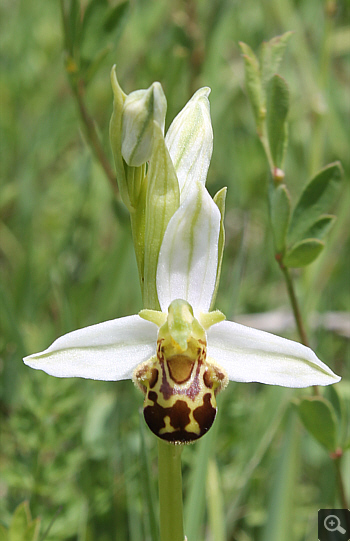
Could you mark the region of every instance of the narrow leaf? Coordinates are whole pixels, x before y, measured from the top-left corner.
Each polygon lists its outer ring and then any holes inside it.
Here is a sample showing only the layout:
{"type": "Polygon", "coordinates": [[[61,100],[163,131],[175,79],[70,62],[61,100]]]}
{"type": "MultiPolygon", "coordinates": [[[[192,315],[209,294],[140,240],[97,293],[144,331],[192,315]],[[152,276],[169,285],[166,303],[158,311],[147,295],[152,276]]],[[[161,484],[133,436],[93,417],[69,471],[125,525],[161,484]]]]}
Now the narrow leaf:
{"type": "Polygon", "coordinates": [[[146,444],[146,432],[147,428],[142,413],[142,409],[139,410],[140,430],[140,440],[141,444],[140,453],[140,461],[142,480],[142,487],[145,498],[145,507],[147,510],[147,517],[149,528],[149,533],[151,541],[159,541],[158,531],[159,527],[157,519],[157,512],[155,488],[154,478],[152,475],[152,471],[150,461],[150,454],[146,444]]]}
{"type": "Polygon", "coordinates": [[[293,213],[288,234],[288,243],[292,244],[305,238],[305,234],[321,216],[328,212],[334,203],[340,183],[342,175],[342,168],[339,161],[328,165],[316,174],[304,189],[293,213]]]}
{"type": "Polygon", "coordinates": [[[215,461],[213,458],[209,460],[207,478],[207,484],[206,488],[207,496],[207,503],[209,519],[209,525],[213,541],[226,541],[225,521],[224,504],[223,493],[220,481],[219,470],[215,461]]]}
{"type": "Polygon", "coordinates": [[[120,28],[123,24],[125,20],[127,13],[129,5],[128,0],[126,0],[114,6],[109,12],[104,22],[103,28],[105,32],[110,33],[116,29],[120,30],[120,28]]]}
{"type": "Polygon", "coordinates": [[[291,209],[290,195],[285,185],[281,184],[276,187],[272,184],[269,192],[270,200],[270,216],[275,246],[276,253],[283,253],[285,249],[285,241],[290,217],[291,209]]]}
{"type": "Polygon", "coordinates": [[[287,118],[289,107],[289,91],[286,81],[278,75],[274,75],[271,79],[267,87],[267,118],[266,118],[269,143],[272,157],[275,167],[282,168],[287,139],[287,118]]]}
{"type": "Polygon", "coordinates": [[[80,2],[77,0],[70,0],[69,23],[69,28],[68,26],[71,49],[71,53],[73,57],[74,55],[75,48],[79,47],[78,39],[80,35],[81,26],[80,9],[80,2]]]}
{"type": "Polygon", "coordinates": [[[83,75],[86,84],[89,84],[99,69],[102,65],[107,56],[112,50],[112,45],[108,45],[102,49],[90,60],[85,60],[85,67],[83,75]]]}
{"type": "Polygon", "coordinates": [[[335,451],[337,444],[337,423],[335,410],[330,402],[322,397],[309,397],[299,401],[297,404],[297,408],[300,418],[308,432],[323,446],[329,451],[335,451]]]}
{"type": "Polygon", "coordinates": [[[184,516],[185,532],[189,541],[195,541],[203,538],[203,525],[205,513],[205,501],[207,474],[208,464],[213,453],[215,442],[218,436],[219,420],[222,410],[218,408],[217,418],[211,429],[196,445],[197,449],[190,473],[190,477],[188,485],[189,488],[187,498],[185,499],[184,516]]]}
{"type": "Polygon", "coordinates": [[[84,11],[82,25],[82,39],[89,39],[91,36],[92,29],[95,28],[95,31],[100,28],[102,19],[104,15],[108,9],[108,0],[91,0],[84,11]]]}
{"type": "MultiPolygon", "coordinates": [[[[80,39],[82,55],[88,58],[93,58],[96,52],[107,45],[111,35],[104,29],[104,25],[110,13],[110,2],[107,0],[91,0],[85,9],[81,26],[81,35],[80,39]]],[[[114,48],[116,44],[113,39],[114,48]]]]}
{"type": "Polygon", "coordinates": [[[298,479],[300,455],[300,444],[298,434],[297,418],[293,411],[290,411],[285,435],[285,439],[276,465],[272,488],[269,498],[268,513],[267,519],[262,537],[262,541],[293,541],[295,537],[293,530],[293,521],[294,517],[293,509],[295,501],[295,496],[296,480],[298,479]]]}
{"type": "Polygon", "coordinates": [[[258,130],[260,132],[263,110],[263,101],[261,83],[259,62],[256,56],[252,50],[247,44],[240,42],[239,44],[242,51],[245,65],[245,82],[247,91],[253,110],[258,130]]]}
{"type": "Polygon", "coordinates": [[[288,267],[302,267],[308,265],[314,261],[322,251],[324,247],[324,243],[318,239],[307,239],[295,244],[287,253],[283,259],[283,263],[288,267]]]}
{"type": "Polygon", "coordinates": [[[292,31],[289,31],[280,36],[276,36],[269,41],[263,43],[262,47],[261,56],[261,60],[262,82],[263,87],[267,87],[266,86],[273,75],[277,72],[285,51],[288,42],[293,33],[292,31]]]}

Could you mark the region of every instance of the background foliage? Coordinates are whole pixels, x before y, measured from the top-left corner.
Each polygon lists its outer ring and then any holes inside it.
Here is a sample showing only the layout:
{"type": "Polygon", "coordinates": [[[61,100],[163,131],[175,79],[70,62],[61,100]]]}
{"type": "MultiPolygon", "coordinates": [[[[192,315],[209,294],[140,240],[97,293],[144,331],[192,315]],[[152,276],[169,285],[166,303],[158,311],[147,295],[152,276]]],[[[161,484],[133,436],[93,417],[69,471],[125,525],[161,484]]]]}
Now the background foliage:
{"type": "MultiPolygon", "coordinates": [[[[63,7],[72,8],[69,22],[72,41],[64,44],[59,1],[3,1],[0,7],[1,78],[0,295],[0,412],[1,418],[0,479],[0,520],[7,528],[17,506],[28,498],[32,517],[41,517],[40,539],[78,541],[157,540],[156,445],[140,414],[142,398],[131,382],[108,383],[75,379],[60,380],[26,368],[21,361],[23,355],[46,348],[58,335],[76,328],[136,312],[142,308],[128,218],[116,201],[105,173],[89,147],[69,82],[76,85],[76,68],[85,81],[84,102],[95,121],[103,149],[111,163],[107,130],[113,102],[108,72],[114,62],[125,92],[148,87],[155,79],[161,82],[168,100],[167,125],[199,86],[211,86],[211,106],[214,134],[214,152],[207,185],[211,194],[228,185],[226,221],[226,247],[217,305],[228,317],[297,339],[282,276],[275,261],[267,210],[267,163],[256,133],[254,119],[244,85],[244,65],[238,44],[241,40],[256,50],[261,42],[291,29],[294,33],[279,71],[291,88],[289,143],[285,168],[288,187],[295,202],[305,182],[325,164],[340,159],[346,174],[336,211],[338,217],[325,250],[313,265],[295,273],[297,290],[313,348],[344,380],[325,394],[343,415],[343,440],[346,447],[346,414],[350,409],[349,360],[349,323],[344,312],[349,308],[349,143],[350,7],[348,1],[291,0],[199,1],[136,0],[119,4],[105,0],[66,2],[63,7]],[[75,66],[63,51],[64,47],[79,63],[75,66]]],[[[301,425],[290,400],[311,394],[310,390],[294,391],[255,384],[231,384],[221,398],[218,421],[206,439],[184,450],[185,517],[188,540],[315,540],[318,508],[342,506],[336,488],[336,469],[327,452],[301,425]]],[[[343,476],[350,478],[350,452],[345,452],[342,460],[343,476]]],[[[37,528],[22,505],[31,533],[37,528]]]]}

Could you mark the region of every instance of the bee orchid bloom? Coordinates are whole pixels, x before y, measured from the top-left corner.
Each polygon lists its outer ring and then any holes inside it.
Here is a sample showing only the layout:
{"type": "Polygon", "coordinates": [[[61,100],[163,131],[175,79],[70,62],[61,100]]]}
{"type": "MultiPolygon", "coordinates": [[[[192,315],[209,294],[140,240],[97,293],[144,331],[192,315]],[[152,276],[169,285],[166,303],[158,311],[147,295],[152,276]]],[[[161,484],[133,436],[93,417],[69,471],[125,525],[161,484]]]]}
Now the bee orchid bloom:
{"type": "MultiPolygon", "coordinates": [[[[57,377],[78,377],[109,381],[132,379],[144,394],[144,417],[151,430],[160,438],[173,443],[189,443],[203,436],[210,429],[216,414],[216,395],[230,380],[240,382],[257,382],[294,388],[331,384],[341,380],[310,349],[296,342],[226,320],[220,311],[210,311],[219,278],[223,245],[222,206],[219,211],[220,192],[213,200],[204,186],[213,146],[208,96],[209,88],[203,88],[198,91],[174,120],[167,133],[165,141],[170,160],[178,182],[179,204],[164,227],[162,214],[154,205],[160,200],[160,210],[166,194],[162,190],[156,191],[157,201],[153,203],[151,196],[148,211],[153,220],[161,220],[152,227],[157,234],[165,227],[160,245],[154,256],[157,304],[161,310],[143,310],[138,314],[109,321],[71,332],[59,338],[47,349],[24,359],[24,364],[57,377]]],[[[157,167],[157,155],[152,155],[150,170],[162,171],[162,167],[157,167]]],[[[150,246],[155,244],[152,237],[149,241],[150,246]]],[[[165,174],[165,184],[169,181],[165,174]]]]}
{"type": "Polygon", "coordinates": [[[341,379],[319,360],[313,351],[299,343],[229,321],[219,311],[209,312],[215,286],[218,258],[218,241],[220,226],[220,213],[203,184],[195,182],[189,195],[174,214],[167,227],[159,255],[157,271],[157,290],[161,311],[143,310],[139,314],[112,320],[71,332],[59,338],[46,351],[25,357],[24,364],[57,377],[78,377],[109,381],[132,379],[145,394],[144,413],[147,424],[158,437],[174,443],[187,443],[197,439],[207,432],[214,420],[216,412],[216,393],[227,385],[228,380],[240,382],[255,382],[297,388],[335,383],[341,379]]]}

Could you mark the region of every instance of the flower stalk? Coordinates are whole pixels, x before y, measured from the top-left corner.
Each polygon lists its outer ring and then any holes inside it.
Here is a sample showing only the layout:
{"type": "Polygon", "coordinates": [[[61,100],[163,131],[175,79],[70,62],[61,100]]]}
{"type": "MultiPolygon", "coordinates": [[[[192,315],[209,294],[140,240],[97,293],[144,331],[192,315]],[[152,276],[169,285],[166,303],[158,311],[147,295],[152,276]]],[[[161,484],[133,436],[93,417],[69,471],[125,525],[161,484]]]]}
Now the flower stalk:
{"type": "Polygon", "coordinates": [[[183,516],[182,479],[181,462],[181,455],[183,446],[179,445],[174,446],[158,438],[158,473],[159,495],[160,519],[160,535],[161,541],[184,541],[183,516]]]}

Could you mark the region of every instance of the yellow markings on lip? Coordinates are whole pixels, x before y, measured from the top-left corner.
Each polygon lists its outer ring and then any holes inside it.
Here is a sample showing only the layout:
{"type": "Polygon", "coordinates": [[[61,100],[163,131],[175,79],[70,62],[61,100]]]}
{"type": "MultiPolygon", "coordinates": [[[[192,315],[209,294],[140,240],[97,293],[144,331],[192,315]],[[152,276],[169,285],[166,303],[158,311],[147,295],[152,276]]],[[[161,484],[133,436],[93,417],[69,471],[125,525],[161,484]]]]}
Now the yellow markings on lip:
{"type": "Polygon", "coordinates": [[[207,358],[206,332],[200,323],[194,318],[192,309],[186,301],[177,300],[170,305],[168,317],[159,330],[157,344],[157,354],[149,360],[137,367],[134,373],[134,382],[145,393],[144,408],[144,416],[147,424],[154,434],[163,439],[176,444],[191,443],[206,433],[213,424],[216,414],[216,394],[227,385],[228,379],[226,373],[211,360],[207,358]]]}

